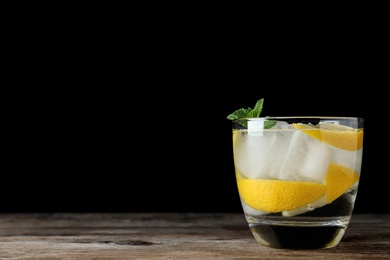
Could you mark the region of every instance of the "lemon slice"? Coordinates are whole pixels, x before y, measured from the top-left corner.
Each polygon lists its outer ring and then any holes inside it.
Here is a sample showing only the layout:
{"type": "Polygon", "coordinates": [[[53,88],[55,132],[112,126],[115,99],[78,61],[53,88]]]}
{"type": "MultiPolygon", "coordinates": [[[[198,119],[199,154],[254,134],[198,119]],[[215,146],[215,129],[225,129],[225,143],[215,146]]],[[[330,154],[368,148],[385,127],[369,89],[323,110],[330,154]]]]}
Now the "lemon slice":
{"type": "Polygon", "coordinates": [[[256,210],[268,212],[278,212],[285,211],[283,214],[287,216],[299,214],[305,212],[332,202],[353,186],[359,179],[359,175],[353,170],[342,165],[335,164],[331,164],[326,175],[326,185],[322,184],[310,182],[284,181],[282,180],[272,180],[250,179],[238,178],[237,181],[238,188],[241,199],[249,206],[256,210]],[[326,198],[326,203],[323,199],[326,198]]]}
{"type": "Polygon", "coordinates": [[[345,150],[352,151],[356,151],[361,149],[363,145],[363,129],[357,129],[346,126],[327,123],[321,122],[316,126],[305,124],[293,124],[296,129],[299,129],[306,134],[325,143],[338,148],[345,150]]]}
{"type": "Polygon", "coordinates": [[[326,177],[326,196],[327,204],[331,203],[354,185],[358,181],[360,176],[353,170],[342,165],[336,164],[330,164],[326,177]]]}
{"type": "Polygon", "coordinates": [[[296,209],[304,206],[319,199],[325,195],[326,186],[323,184],[308,182],[285,181],[279,180],[244,179],[238,179],[237,182],[239,193],[241,197],[247,205],[257,210],[268,212],[278,212],[296,209]]]}

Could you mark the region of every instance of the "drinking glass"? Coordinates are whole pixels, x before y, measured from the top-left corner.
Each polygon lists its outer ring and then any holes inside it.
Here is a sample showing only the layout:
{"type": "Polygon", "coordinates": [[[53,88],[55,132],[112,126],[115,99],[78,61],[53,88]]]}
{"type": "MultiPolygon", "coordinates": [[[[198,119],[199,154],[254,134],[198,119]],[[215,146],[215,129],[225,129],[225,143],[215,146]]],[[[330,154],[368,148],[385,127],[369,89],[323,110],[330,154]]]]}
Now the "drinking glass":
{"type": "Polygon", "coordinates": [[[331,248],[337,246],[343,237],[350,222],[357,194],[361,170],[363,150],[363,118],[353,117],[301,116],[303,117],[263,117],[232,120],[234,166],[238,190],[244,214],[250,230],[258,243],[268,247],[290,249],[312,249],[331,248]]]}

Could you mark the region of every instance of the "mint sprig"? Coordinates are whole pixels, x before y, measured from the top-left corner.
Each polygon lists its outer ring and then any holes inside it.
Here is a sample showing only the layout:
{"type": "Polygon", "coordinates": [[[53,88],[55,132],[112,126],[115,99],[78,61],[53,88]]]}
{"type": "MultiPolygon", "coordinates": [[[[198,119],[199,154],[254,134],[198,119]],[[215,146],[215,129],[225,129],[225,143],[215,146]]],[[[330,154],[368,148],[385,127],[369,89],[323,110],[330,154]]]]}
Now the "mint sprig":
{"type": "MultiPolygon", "coordinates": [[[[235,111],[227,116],[227,119],[232,120],[240,119],[245,118],[259,118],[263,108],[264,98],[262,98],[257,101],[254,108],[253,109],[249,107],[247,108],[242,108],[235,111]]],[[[264,122],[264,128],[267,129],[272,127],[278,123],[274,120],[269,120],[264,122]]],[[[243,124],[244,122],[240,123],[245,127],[247,126],[243,124]]]]}
{"type": "Polygon", "coordinates": [[[245,109],[246,108],[242,108],[235,111],[229,115],[228,114],[227,119],[232,120],[240,119],[241,118],[254,118],[259,117],[263,108],[264,98],[262,98],[256,102],[255,106],[253,109],[249,107],[245,109]]]}

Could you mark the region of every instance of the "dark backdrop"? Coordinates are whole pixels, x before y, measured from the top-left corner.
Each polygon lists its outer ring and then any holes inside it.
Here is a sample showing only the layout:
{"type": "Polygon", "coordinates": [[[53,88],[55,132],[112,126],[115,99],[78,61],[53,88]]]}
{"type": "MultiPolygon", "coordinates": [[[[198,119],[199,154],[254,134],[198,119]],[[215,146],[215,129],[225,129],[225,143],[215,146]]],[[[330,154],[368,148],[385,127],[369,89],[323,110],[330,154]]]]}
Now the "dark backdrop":
{"type": "Polygon", "coordinates": [[[3,168],[1,193],[2,199],[1,212],[233,212],[241,212],[235,180],[231,142],[231,122],[225,117],[238,108],[252,106],[260,98],[264,98],[263,116],[302,115],[356,116],[365,118],[365,129],[362,174],[355,212],[366,213],[389,213],[389,208],[385,202],[388,197],[387,170],[387,148],[389,143],[384,113],[387,97],[371,91],[368,80],[358,88],[353,84],[344,85],[320,80],[304,82],[305,74],[281,84],[257,77],[249,81],[243,75],[235,76],[228,73],[208,79],[191,74],[186,80],[172,88],[168,85],[169,77],[154,82],[155,86],[148,88],[141,83],[128,82],[118,89],[109,85],[97,88],[65,88],[21,91],[18,96],[26,102],[19,107],[13,107],[19,113],[13,115],[12,123],[6,126],[12,132],[5,136],[10,143],[3,160],[7,167],[3,168]]]}
{"type": "Polygon", "coordinates": [[[248,24],[236,26],[234,21],[230,24],[208,24],[199,29],[199,24],[178,28],[176,23],[166,26],[154,23],[147,27],[121,30],[117,26],[80,29],[78,25],[67,33],[63,30],[39,30],[38,26],[29,30],[24,27],[23,41],[15,41],[7,50],[10,56],[3,71],[3,90],[10,92],[3,95],[3,146],[0,212],[242,212],[235,181],[231,141],[231,122],[225,117],[238,108],[252,106],[260,98],[265,98],[263,116],[303,115],[357,116],[365,119],[364,154],[360,186],[355,208],[356,212],[388,213],[388,154],[389,140],[387,126],[388,97],[384,88],[388,86],[387,71],[380,61],[383,53],[380,47],[382,33],[375,35],[370,26],[364,33],[362,27],[348,28],[348,37],[342,32],[329,38],[323,36],[324,31],[303,30],[300,35],[296,28],[281,27],[277,30],[253,29],[243,30],[248,24]]]}

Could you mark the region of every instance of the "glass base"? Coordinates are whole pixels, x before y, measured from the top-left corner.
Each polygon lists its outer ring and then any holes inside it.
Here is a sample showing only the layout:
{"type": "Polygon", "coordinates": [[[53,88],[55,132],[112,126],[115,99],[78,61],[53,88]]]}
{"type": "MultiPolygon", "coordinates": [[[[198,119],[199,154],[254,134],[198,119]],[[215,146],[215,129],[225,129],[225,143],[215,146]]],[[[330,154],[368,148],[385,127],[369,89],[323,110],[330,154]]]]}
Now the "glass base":
{"type": "Polygon", "coordinates": [[[249,224],[250,229],[257,242],[264,246],[282,249],[322,249],[334,247],[338,245],[345,233],[349,217],[343,221],[338,220],[318,222],[318,221],[295,221],[286,221],[284,217],[283,220],[277,221],[269,221],[269,218],[266,222],[260,223],[258,222],[249,224]]]}
{"type": "Polygon", "coordinates": [[[286,226],[264,225],[259,225],[251,228],[251,231],[257,242],[265,246],[274,248],[295,249],[316,249],[331,248],[338,245],[345,232],[345,228],[328,226],[318,227],[292,227],[286,226]]]}

